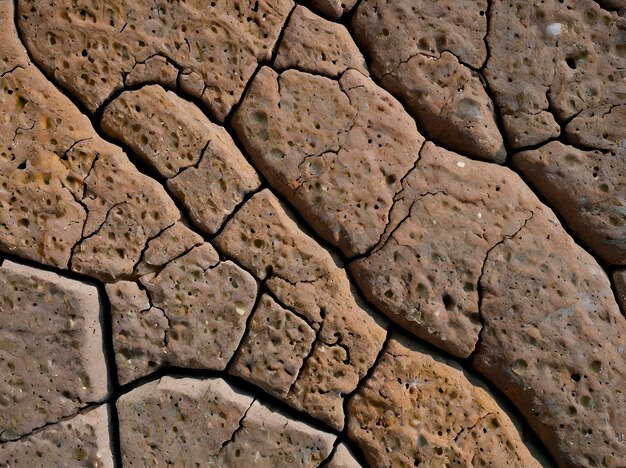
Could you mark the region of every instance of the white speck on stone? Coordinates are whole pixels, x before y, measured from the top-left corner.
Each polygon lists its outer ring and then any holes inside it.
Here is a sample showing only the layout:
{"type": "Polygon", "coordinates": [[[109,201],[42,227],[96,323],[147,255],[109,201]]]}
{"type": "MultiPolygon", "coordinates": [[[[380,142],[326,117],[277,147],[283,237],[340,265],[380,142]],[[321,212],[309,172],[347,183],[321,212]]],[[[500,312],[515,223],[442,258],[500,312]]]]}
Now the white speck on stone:
{"type": "Polygon", "coordinates": [[[434,219],[433,218],[432,223],[433,225],[437,225],[437,221],[434,219]]]}
{"type": "Polygon", "coordinates": [[[480,219],[482,218],[482,213],[480,212],[477,213],[477,218],[480,219]]]}
{"type": "Polygon", "coordinates": [[[546,32],[548,36],[555,37],[560,35],[562,31],[562,24],[560,23],[551,23],[546,26],[546,32]]]}
{"type": "Polygon", "coordinates": [[[236,312],[240,315],[244,315],[246,312],[244,308],[240,307],[236,307],[236,312]]]}
{"type": "Polygon", "coordinates": [[[461,168],[465,167],[465,162],[460,161],[456,163],[458,167],[462,167],[461,168]]]}

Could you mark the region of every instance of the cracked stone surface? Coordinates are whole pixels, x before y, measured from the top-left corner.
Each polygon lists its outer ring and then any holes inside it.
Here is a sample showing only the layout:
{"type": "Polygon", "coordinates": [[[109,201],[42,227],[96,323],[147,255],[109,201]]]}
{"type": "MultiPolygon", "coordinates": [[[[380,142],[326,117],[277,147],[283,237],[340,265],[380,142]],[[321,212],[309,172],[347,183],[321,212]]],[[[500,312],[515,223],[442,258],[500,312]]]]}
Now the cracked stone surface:
{"type": "Polygon", "coordinates": [[[626,6],[623,0],[308,0],[122,1],[65,0],[0,0],[0,417],[0,466],[326,466],[463,466],[626,467],[626,321],[625,230],[626,6]]]}
{"type": "Polygon", "coordinates": [[[100,310],[96,286],[65,278],[56,274],[5,260],[0,267],[0,367],[2,375],[0,382],[0,441],[16,439],[36,429],[70,415],[88,403],[103,400],[108,394],[109,388],[100,322],[100,310]]]}
{"type": "Polygon", "coordinates": [[[40,431],[24,437],[17,441],[9,442],[0,445],[0,467],[30,467],[45,468],[51,466],[88,466],[106,468],[113,468],[114,464],[110,446],[108,409],[106,405],[101,405],[87,412],[78,414],[70,418],[46,427],[40,431]]]}
{"type": "Polygon", "coordinates": [[[392,338],[368,381],[349,401],[348,436],[360,447],[371,466],[485,466],[540,467],[520,442],[516,430],[508,417],[482,388],[474,386],[466,379],[461,371],[392,338]]]}

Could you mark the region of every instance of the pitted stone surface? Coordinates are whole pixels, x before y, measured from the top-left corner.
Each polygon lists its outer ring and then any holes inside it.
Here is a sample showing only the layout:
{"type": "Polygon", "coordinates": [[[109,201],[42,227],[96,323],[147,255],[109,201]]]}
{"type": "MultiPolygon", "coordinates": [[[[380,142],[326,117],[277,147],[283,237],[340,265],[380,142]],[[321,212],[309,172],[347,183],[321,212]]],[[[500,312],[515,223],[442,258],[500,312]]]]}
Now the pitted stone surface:
{"type": "MultiPolygon", "coordinates": [[[[92,112],[99,108],[114,92],[124,87],[126,76],[130,74],[134,83],[148,81],[160,75],[153,72],[154,62],[148,62],[155,56],[164,57],[178,68],[178,83],[182,90],[201,100],[218,120],[222,121],[239,98],[247,82],[260,62],[268,60],[283,24],[292,7],[291,0],[249,1],[240,2],[233,0],[207,3],[200,0],[173,3],[162,1],[155,3],[145,0],[129,2],[110,2],[105,5],[89,0],[55,2],[51,1],[19,0],[17,17],[29,50],[49,75],[78,99],[92,112]],[[148,63],[150,72],[140,79],[134,72],[134,66],[148,63]]],[[[162,71],[166,64],[161,63],[155,68],[167,77],[165,84],[169,82],[168,72],[162,71]]]]}
{"type": "Polygon", "coordinates": [[[516,139],[523,139],[533,135],[543,135],[544,139],[534,138],[531,144],[538,144],[555,135],[555,120],[564,123],[584,111],[604,106],[623,104],[626,91],[624,70],[626,66],[626,19],[602,9],[593,0],[547,0],[537,1],[515,0],[498,0],[493,2],[490,12],[490,29],[487,39],[491,53],[484,73],[502,115],[521,116],[508,125],[507,138],[515,146],[516,139]],[[552,118],[546,112],[553,113],[552,118]]]}
{"type": "Polygon", "coordinates": [[[622,314],[626,316],[626,270],[617,270],[613,272],[612,279],[616,294],[616,297],[622,311],[622,314]]]}
{"type": "Polygon", "coordinates": [[[290,466],[315,467],[330,454],[335,436],[323,432],[283,416],[236,389],[221,379],[164,378],[144,385],[121,397],[117,404],[120,420],[122,459],[124,466],[158,466],[163,465],[186,466],[186,462],[195,461],[205,466],[259,467],[290,466]]]}
{"type": "Polygon", "coordinates": [[[358,6],[352,21],[357,41],[370,57],[372,74],[381,82],[382,86],[403,102],[430,138],[454,150],[481,159],[502,163],[507,155],[496,122],[492,104],[478,76],[471,70],[481,67],[487,56],[485,45],[487,0],[462,0],[438,2],[395,0],[391,2],[379,0],[364,0],[358,6]]]}
{"type": "Polygon", "coordinates": [[[626,130],[624,123],[626,120],[626,104],[624,105],[605,106],[597,108],[588,109],[581,112],[568,124],[565,130],[569,140],[574,144],[585,147],[603,150],[613,150],[626,149],[626,130]]]}
{"type": "Polygon", "coordinates": [[[414,164],[423,141],[413,122],[395,99],[357,71],[349,70],[337,81],[324,77],[292,70],[279,74],[268,68],[263,68],[255,77],[249,90],[234,117],[234,128],[256,166],[276,189],[293,203],[302,215],[325,240],[338,247],[348,256],[364,253],[377,242],[384,228],[394,195],[400,188],[400,180],[414,164]]]}
{"type": "Polygon", "coordinates": [[[15,439],[47,424],[72,414],[88,403],[103,400],[109,392],[100,320],[100,309],[97,290],[95,286],[62,277],[56,274],[5,260],[0,268],[0,384],[0,441],[15,439]]]}
{"type": "Polygon", "coordinates": [[[361,449],[372,467],[399,466],[512,466],[522,468],[540,466],[531,456],[508,417],[482,388],[473,386],[458,369],[449,366],[392,338],[370,377],[348,403],[348,435],[361,449]]]}
{"type": "Polygon", "coordinates": [[[301,230],[279,202],[269,191],[265,190],[253,196],[235,215],[215,241],[216,246],[261,280],[265,280],[265,285],[280,302],[303,318],[316,333],[315,343],[305,358],[293,385],[270,392],[298,409],[304,411],[338,429],[344,427],[343,396],[353,391],[372,365],[385,337],[385,331],[370,314],[359,305],[352,294],[346,274],[323,248],[301,230]]]}
{"type": "Polygon", "coordinates": [[[0,445],[0,467],[5,468],[19,467],[46,468],[53,466],[87,466],[101,468],[113,468],[114,464],[110,446],[108,407],[103,405],[91,410],[45,428],[41,431],[22,438],[18,441],[4,443],[0,445]]]}
{"type": "Polygon", "coordinates": [[[358,2],[358,0],[307,0],[303,3],[310,4],[314,9],[318,10],[325,15],[333,18],[338,19],[350,12],[358,2]]]}
{"type": "Polygon", "coordinates": [[[277,56],[273,65],[275,69],[280,70],[292,68],[307,72],[333,77],[339,76],[349,69],[354,69],[366,76],[369,75],[363,56],[354,42],[345,26],[324,19],[316,15],[305,7],[297,5],[292,13],[279,46],[277,56]]]}
{"type": "Polygon", "coordinates": [[[626,148],[609,153],[603,153],[599,151],[583,151],[559,142],[551,142],[536,150],[517,153],[513,159],[513,164],[529,181],[536,190],[544,196],[587,247],[609,264],[626,265],[626,148]]]}

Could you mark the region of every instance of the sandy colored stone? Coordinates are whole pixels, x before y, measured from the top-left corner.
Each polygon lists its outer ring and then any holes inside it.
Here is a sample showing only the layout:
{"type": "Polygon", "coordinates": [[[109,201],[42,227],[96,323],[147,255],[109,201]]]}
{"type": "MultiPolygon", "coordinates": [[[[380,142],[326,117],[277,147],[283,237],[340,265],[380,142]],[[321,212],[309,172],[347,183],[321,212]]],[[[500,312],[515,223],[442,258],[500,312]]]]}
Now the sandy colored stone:
{"type": "Polygon", "coordinates": [[[340,443],[336,448],[334,453],[324,466],[327,468],[361,468],[361,466],[344,443],[340,443]]]}
{"type": "Polygon", "coordinates": [[[359,70],[364,76],[369,76],[365,60],[345,26],[324,19],[318,16],[305,7],[297,5],[291,15],[281,40],[273,67],[278,70],[293,68],[310,73],[319,74],[331,77],[338,77],[349,69],[359,70]]]}
{"type": "Polygon", "coordinates": [[[474,386],[466,379],[461,371],[392,338],[370,377],[348,403],[348,435],[362,450],[367,460],[373,467],[396,466],[513,466],[523,468],[540,466],[531,456],[509,418],[482,388],[474,386]]]}
{"type": "Polygon", "coordinates": [[[343,396],[352,392],[374,362],[385,337],[385,331],[376,320],[353,296],[345,271],[337,266],[329,254],[315,241],[303,233],[274,195],[265,189],[251,198],[226,225],[223,231],[215,240],[216,247],[256,276],[283,305],[304,319],[316,333],[316,340],[299,371],[292,386],[273,392],[275,396],[340,430],[344,425],[343,396]]]}
{"type": "Polygon", "coordinates": [[[318,10],[325,15],[338,20],[343,16],[349,13],[354,7],[357,4],[358,0],[306,0],[304,3],[311,6],[313,9],[318,10]]]}
{"type": "Polygon", "coordinates": [[[143,62],[136,63],[130,72],[124,76],[124,87],[137,87],[145,84],[154,83],[158,83],[167,88],[175,89],[178,84],[179,72],[175,65],[165,57],[159,55],[155,55],[147,59],[143,62]]]}
{"type": "Polygon", "coordinates": [[[626,122],[626,105],[616,105],[584,110],[579,114],[566,126],[565,131],[570,142],[585,147],[614,151],[620,149],[626,149],[626,127],[623,122],[626,122]]]}
{"type": "Polygon", "coordinates": [[[622,434],[626,434],[626,357],[625,353],[626,319],[619,312],[606,274],[595,261],[565,234],[554,216],[548,213],[536,213],[518,233],[489,252],[481,282],[482,295],[481,312],[483,331],[472,361],[474,366],[513,401],[550,451],[560,466],[597,466],[618,467],[626,465],[626,455],[622,434]]]}
{"type": "Polygon", "coordinates": [[[47,468],[53,466],[86,466],[102,468],[113,468],[114,464],[110,447],[108,407],[103,405],[84,413],[80,413],[68,419],[47,427],[40,431],[14,442],[8,442],[0,445],[0,467],[13,468],[25,467],[38,468],[47,468]]]}
{"type": "Polygon", "coordinates": [[[609,264],[621,265],[626,264],[626,173],[626,149],[604,154],[599,151],[583,151],[559,142],[551,142],[536,150],[519,153],[513,157],[513,164],[545,198],[589,249],[609,264]]]}
{"type": "Polygon", "coordinates": [[[354,69],[344,73],[338,81],[293,70],[289,70],[279,75],[269,68],[263,68],[256,76],[233,120],[234,129],[257,167],[272,186],[293,203],[299,212],[324,239],[337,246],[348,256],[364,253],[378,241],[386,223],[393,196],[400,188],[400,180],[413,166],[423,141],[411,118],[394,98],[354,69]]]}
{"type": "MultiPolygon", "coordinates": [[[[292,7],[291,0],[247,2],[242,3],[232,0],[212,4],[197,0],[178,3],[141,1],[127,2],[115,2],[104,5],[90,0],[54,2],[38,2],[34,0],[20,0],[18,4],[18,20],[25,37],[26,44],[34,58],[63,87],[76,97],[93,113],[115,92],[123,88],[126,75],[131,74],[136,85],[138,78],[133,73],[134,67],[145,63],[154,56],[163,56],[179,70],[178,83],[183,91],[201,100],[218,120],[222,121],[240,97],[247,82],[261,61],[269,59],[283,24],[292,7]]],[[[152,71],[148,76],[152,79],[156,76],[152,71]]]]}
{"type": "Polygon", "coordinates": [[[484,74],[495,97],[496,103],[502,115],[524,115],[508,128],[507,137],[512,144],[530,134],[543,135],[546,139],[552,136],[555,122],[546,116],[545,111],[553,113],[556,120],[563,123],[585,110],[624,103],[626,93],[625,73],[626,65],[626,19],[604,10],[593,0],[545,0],[541,1],[511,0],[498,0],[493,3],[490,13],[492,26],[487,39],[491,53],[484,74]]]}
{"type": "Polygon", "coordinates": [[[304,358],[309,354],[316,336],[315,331],[302,319],[292,312],[280,306],[268,295],[264,293],[248,325],[246,334],[236,353],[230,372],[251,382],[270,393],[286,397],[302,366],[304,358]]]}
{"type": "Polygon", "coordinates": [[[187,210],[195,225],[212,234],[218,230],[224,220],[243,199],[246,194],[258,188],[260,181],[256,173],[239,150],[226,130],[210,121],[196,105],[179,97],[172,91],[166,92],[161,86],[153,85],[144,87],[136,91],[126,91],[105,108],[101,122],[104,131],[113,138],[129,146],[134,153],[166,179],[168,187],[187,210]]]}
{"type": "Polygon", "coordinates": [[[53,273],[5,260],[0,268],[0,367],[2,374],[0,381],[0,441],[12,440],[74,413],[89,402],[102,401],[108,394],[107,366],[105,360],[100,323],[100,308],[96,286],[63,277],[53,273]]]}
{"type": "Polygon", "coordinates": [[[536,114],[530,114],[522,112],[504,115],[502,118],[505,134],[509,143],[513,149],[518,149],[532,146],[540,144],[548,140],[559,137],[561,133],[560,125],[555,120],[552,113],[545,111],[540,111],[536,114]]]}
{"type": "Polygon", "coordinates": [[[403,102],[409,111],[431,139],[453,150],[484,160],[503,162],[507,155],[496,122],[492,104],[478,76],[471,70],[481,68],[487,56],[485,45],[487,1],[483,0],[461,0],[438,2],[395,0],[391,2],[379,0],[364,0],[358,6],[352,21],[357,42],[371,59],[371,71],[386,89],[403,102]]]}
{"type": "Polygon", "coordinates": [[[616,299],[622,310],[622,314],[626,316],[626,270],[617,270],[613,272],[612,277],[615,293],[616,299]]]}
{"type": "Polygon", "coordinates": [[[416,167],[403,181],[403,189],[397,196],[386,231],[379,244],[368,257],[357,260],[350,265],[355,280],[367,298],[384,313],[409,331],[456,356],[466,357],[474,350],[480,331],[478,284],[487,252],[505,237],[514,234],[534,212],[542,209],[539,201],[518,176],[507,168],[472,160],[440,148],[429,142],[425,144],[416,167]]]}

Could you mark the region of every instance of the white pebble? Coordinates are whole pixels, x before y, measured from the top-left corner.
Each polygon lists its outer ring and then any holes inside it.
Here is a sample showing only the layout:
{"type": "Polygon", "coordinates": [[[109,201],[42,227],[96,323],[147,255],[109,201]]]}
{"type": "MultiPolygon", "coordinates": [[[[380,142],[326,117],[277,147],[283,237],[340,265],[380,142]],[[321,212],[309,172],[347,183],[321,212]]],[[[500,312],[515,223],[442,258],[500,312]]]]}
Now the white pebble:
{"type": "Polygon", "coordinates": [[[482,214],[480,211],[477,215],[478,219],[481,219],[482,218],[482,214]]]}
{"type": "Polygon", "coordinates": [[[546,26],[546,33],[550,36],[555,37],[561,34],[562,28],[562,24],[560,23],[551,23],[546,26]]]}
{"type": "Polygon", "coordinates": [[[459,161],[458,163],[457,161],[457,166],[462,168],[465,167],[465,162],[459,161]]]}

